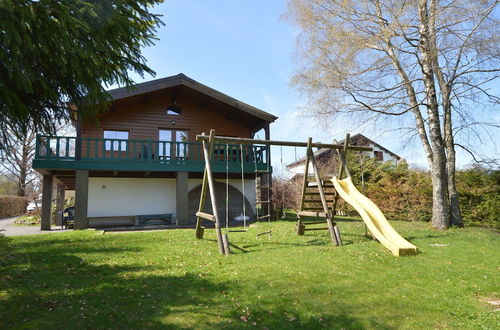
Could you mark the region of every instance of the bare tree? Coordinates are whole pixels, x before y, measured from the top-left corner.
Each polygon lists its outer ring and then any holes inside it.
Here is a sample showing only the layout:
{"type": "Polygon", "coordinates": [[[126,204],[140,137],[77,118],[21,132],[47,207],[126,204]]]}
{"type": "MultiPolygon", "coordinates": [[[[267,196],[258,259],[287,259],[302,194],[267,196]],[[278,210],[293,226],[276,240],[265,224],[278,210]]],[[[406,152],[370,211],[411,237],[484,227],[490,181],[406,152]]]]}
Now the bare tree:
{"type": "Polygon", "coordinates": [[[1,163],[0,170],[8,178],[17,185],[17,196],[26,196],[27,192],[27,187],[33,183],[38,177],[37,173],[32,168],[32,163],[35,152],[35,147],[36,133],[32,126],[33,125],[24,125],[19,129],[9,129],[3,134],[7,137],[5,140],[5,152],[1,163]]]}
{"type": "Polygon", "coordinates": [[[301,29],[297,44],[299,67],[293,81],[309,98],[316,114],[322,117],[334,116],[343,113],[358,115],[365,120],[381,116],[397,117],[412,121],[412,129],[421,140],[431,172],[433,187],[433,211],[432,224],[434,228],[445,229],[451,224],[462,225],[455,179],[455,140],[464,135],[466,131],[480,127],[487,129],[489,124],[481,121],[481,110],[486,111],[488,103],[498,108],[499,97],[490,91],[493,81],[498,77],[500,53],[499,48],[499,26],[496,12],[498,0],[471,1],[467,0],[420,0],[416,1],[398,0],[289,0],[288,18],[301,29]]]}

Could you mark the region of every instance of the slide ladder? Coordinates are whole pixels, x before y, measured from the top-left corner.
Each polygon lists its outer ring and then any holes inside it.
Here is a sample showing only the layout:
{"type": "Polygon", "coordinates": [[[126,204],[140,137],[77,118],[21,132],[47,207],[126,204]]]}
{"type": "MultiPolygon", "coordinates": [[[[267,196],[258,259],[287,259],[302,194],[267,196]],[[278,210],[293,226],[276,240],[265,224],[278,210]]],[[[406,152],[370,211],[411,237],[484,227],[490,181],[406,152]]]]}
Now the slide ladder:
{"type": "Polygon", "coordinates": [[[406,240],[395,230],[378,207],[369,199],[357,190],[352,181],[350,176],[341,180],[334,176],[331,180],[338,194],[358,212],[373,236],[396,256],[415,255],[418,253],[417,247],[406,240]]]}

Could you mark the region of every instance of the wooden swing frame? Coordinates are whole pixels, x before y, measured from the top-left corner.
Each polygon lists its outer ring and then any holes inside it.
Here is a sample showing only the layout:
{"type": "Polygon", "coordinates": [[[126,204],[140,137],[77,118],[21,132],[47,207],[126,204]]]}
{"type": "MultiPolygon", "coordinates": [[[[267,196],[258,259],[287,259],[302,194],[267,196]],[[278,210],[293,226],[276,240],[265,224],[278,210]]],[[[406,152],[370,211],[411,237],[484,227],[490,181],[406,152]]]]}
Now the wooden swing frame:
{"type": "MultiPolygon", "coordinates": [[[[230,254],[229,242],[227,234],[223,234],[220,224],[220,220],[215,193],[215,182],[211,165],[211,156],[213,152],[213,146],[215,142],[221,143],[250,144],[259,144],[279,146],[307,147],[306,168],[305,174],[307,174],[310,161],[312,165],[313,170],[318,186],[324,213],[316,212],[300,212],[304,216],[325,216],[331,238],[334,245],[341,245],[340,232],[337,225],[333,221],[333,217],[328,208],[321,180],[315,160],[312,148],[323,148],[336,149],[342,163],[340,174],[341,176],[344,170],[350,175],[345,162],[344,154],[348,149],[360,151],[372,151],[373,149],[369,147],[348,146],[348,134],[344,145],[332,144],[313,143],[311,137],[309,137],[307,143],[288,141],[262,140],[216,136],[213,128],[208,136],[204,133],[197,135],[197,141],[202,141],[205,163],[205,168],[203,178],[198,212],[196,212],[197,219],[196,224],[196,238],[202,239],[205,229],[202,225],[202,218],[214,222],[219,250],[221,254],[230,254]],[[210,197],[212,205],[213,214],[209,214],[204,212],[207,189],[209,190],[210,197]]],[[[307,185],[307,178],[305,175],[304,180],[304,185],[307,185]]],[[[303,186],[302,197],[305,193],[305,186],[303,186]]],[[[303,197],[301,203],[301,209],[304,202],[303,197]]],[[[334,207],[338,197],[336,196],[334,207]]]]}

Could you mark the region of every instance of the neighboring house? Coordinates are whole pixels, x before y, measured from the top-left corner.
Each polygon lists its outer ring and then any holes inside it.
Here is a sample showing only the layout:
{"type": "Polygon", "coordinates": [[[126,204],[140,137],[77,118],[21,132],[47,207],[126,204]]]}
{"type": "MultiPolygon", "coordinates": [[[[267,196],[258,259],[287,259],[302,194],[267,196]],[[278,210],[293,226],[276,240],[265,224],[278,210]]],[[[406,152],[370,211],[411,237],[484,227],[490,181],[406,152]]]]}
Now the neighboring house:
{"type": "MultiPolygon", "coordinates": [[[[350,145],[357,146],[364,146],[373,148],[373,152],[364,152],[371,157],[383,162],[391,161],[397,164],[402,159],[400,156],[385,148],[372,140],[361,134],[356,134],[350,138],[350,145]]],[[[318,163],[330,160],[337,157],[335,149],[320,149],[313,153],[318,163]]],[[[303,174],[305,170],[305,157],[287,165],[287,167],[292,177],[303,174]]],[[[338,143],[343,145],[344,141],[343,140],[338,143]]]]}
{"type": "MultiPolygon", "coordinates": [[[[100,117],[98,121],[75,122],[77,137],[38,136],[36,154],[33,167],[44,176],[43,195],[51,196],[51,182],[55,180],[60,190],[75,190],[75,227],[80,228],[116,225],[137,224],[138,216],[159,215],[170,215],[178,226],[194,223],[199,200],[201,184],[205,165],[201,143],[196,141],[196,135],[215,129],[217,135],[247,138],[253,138],[257,131],[264,130],[266,139],[270,137],[269,126],[277,117],[226,95],[181,74],[138,84],[131,90],[120,88],[109,91],[113,99],[110,109],[100,117]]],[[[229,179],[229,219],[240,215],[243,203],[240,145],[219,144],[214,147],[212,166],[216,180],[217,199],[221,199],[218,205],[225,209],[226,175],[229,179]]],[[[266,146],[243,146],[244,195],[248,213],[251,217],[255,211],[255,169],[264,170],[269,168],[270,156],[266,146]]],[[[42,212],[42,229],[50,229],[49,212],[42,212]]],[[[51,200],[45,197],[45,204],[51,200]]]]}

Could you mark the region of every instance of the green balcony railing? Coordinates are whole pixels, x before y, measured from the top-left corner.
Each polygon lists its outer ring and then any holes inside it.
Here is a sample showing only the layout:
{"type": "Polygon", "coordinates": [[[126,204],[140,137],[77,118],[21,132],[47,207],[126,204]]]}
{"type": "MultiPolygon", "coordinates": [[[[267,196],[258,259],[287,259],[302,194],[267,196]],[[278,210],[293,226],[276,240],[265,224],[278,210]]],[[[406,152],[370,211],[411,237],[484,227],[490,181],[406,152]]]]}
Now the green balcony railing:
{"type": "MultiPolygon", "coordinates": [[[[202,144],[197,142],[179,142],[148,140],[131,140],[100,138],[82,138],[78,144],[76,137],[50,136],[38,136],[36,142],[35,161],[89,161],[98,163],[109,162],[134,162],[138,164],[150,163],[160,165],[196,165],[198,169],[204,166],[204,156],[202,144]]],[[[212,156],[212,161],[218,168],[229,167],[234,171],[237,166],[241,167],[242,160],[246,172],[252,169],[263,169],[267,167],[266,163],[268,147],[261,145],[215,144],[212,156]]]]}

